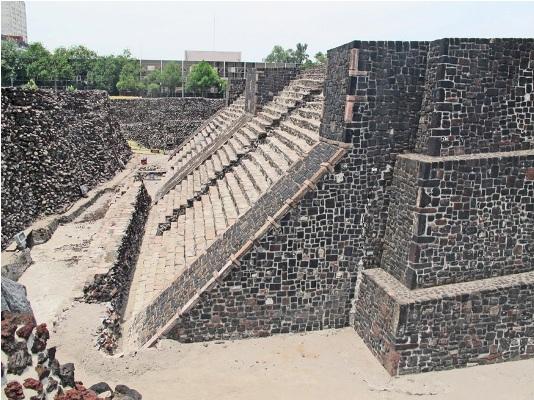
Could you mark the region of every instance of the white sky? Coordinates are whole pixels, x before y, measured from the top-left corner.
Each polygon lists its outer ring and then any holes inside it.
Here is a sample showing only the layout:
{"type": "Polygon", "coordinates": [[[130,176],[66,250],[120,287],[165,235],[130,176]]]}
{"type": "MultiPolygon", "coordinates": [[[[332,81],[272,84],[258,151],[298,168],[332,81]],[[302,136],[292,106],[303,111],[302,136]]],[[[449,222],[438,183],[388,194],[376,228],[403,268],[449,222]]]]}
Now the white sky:
{"type": "Polygon", "coordinates": [[[102,54],[118,53],[127,48],[137,57],[152,59],[183,59],[184,50],[221,50],[242,51],[243,61],[259,61],[268,54],[275,44],[293,48],[296,42],[308,43],[311,55],[354,40],[432,40],[446,37],[534,37],[534,2],[517,3],[509,2],[492,3],[480,2],[241,2],[125,2],[45,2],[26,1],[28,31],[29,41],[41,41],[47,48],[82,44],[102,54]],[[215,36],[213,29],[215,19],[215,36]]]}

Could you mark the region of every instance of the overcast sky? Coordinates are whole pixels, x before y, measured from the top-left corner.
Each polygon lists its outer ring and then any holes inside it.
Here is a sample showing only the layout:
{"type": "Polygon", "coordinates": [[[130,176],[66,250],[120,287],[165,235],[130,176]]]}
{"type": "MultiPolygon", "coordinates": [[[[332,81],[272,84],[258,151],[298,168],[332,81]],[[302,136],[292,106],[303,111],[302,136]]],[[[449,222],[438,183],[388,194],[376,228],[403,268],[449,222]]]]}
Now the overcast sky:
{"type": "Polygon", "coordinates": [[[218,50],[241,51],[243,61],[261,61],[276,43],[291,48],[298,42],[308,43],[310,55],[356,39],[369,40],[430,40],[447,37],[534,37],[534,3],[430,2],[283,2],[118,2],[38,2],[26,1],[29,41],[41,41],[48,48],[82,44],[102,54],[118,53],[127,47],[135,57],[159,59],[183,59],[184,50],[218,50]]]}

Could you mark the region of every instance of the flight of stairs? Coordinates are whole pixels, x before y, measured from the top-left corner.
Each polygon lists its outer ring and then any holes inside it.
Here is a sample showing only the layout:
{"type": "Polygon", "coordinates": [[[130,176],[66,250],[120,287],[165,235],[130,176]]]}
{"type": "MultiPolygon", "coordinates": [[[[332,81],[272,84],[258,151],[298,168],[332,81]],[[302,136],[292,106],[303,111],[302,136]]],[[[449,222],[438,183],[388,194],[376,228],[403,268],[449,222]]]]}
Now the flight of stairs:
{"type": "MultiPolygon", "coordinates": [[[[130,297],[125,316],[130,322],[142,313],[146,313],[146,308],[202,256],[208,251],[217,252],[218,248],[210,248],[226,232],[232,228],[244,214],[250,211],[262,196],[266,195],[281,178],[294,166],[302,163],[320,141],[319,130],[324,99],[321,92],[324,73],[314,71],[312,76],[301,75],[294,80],[269,103],[263,109],[255,118],[233,134],[231,138],[154,205],[147,221],[145,235],[130,292],[130,297]]],[[[259,225],[265,221],[256,221],[259,225]]]]}
{"type": "MultiPolygon", "coordinates": [[[[185,210],[204,194],[231,168],[238,168],[253,164],[252,169],[262,171],[261,165],[272,165],[276,169],[295,158],[295,151],[290,148],[296,144],[297,150],[306,151],[315,138],[319,128],[322,106],[322,98],[311,93],[320,93],[322,81],[314,70],[314,74],[301,76],[294,80],[267,104],[262,112],[235,132],[226,142],[215,151],[200,165],[185,177],[162,197],[158,198],[157,213],[162,217],[157,229],[158,234],[170,229],[172,222],[176,222],[179,215],[185,214],[185,210]],[[290,112],[306,102],[306,108],[297,108],[297,113],[293,112],[291,117],[286,118],[290,112]],[[268,145],[259,146],[264,140],[268,145]],[[285,137],[289,134],[290,138],[285,137]]],[[[255,178],[249,173],[248,178],[254,182],[255,178]]],[[[272,179],[264,170],[267,179],[272,179]]],[[[187,167],[188,157],[183,165],[187,167]]],[[[242,178],[246,182],[247,178],[242,178]]]]}
{"type": "Polygon", "coordinates": [[[218,136],[224,132],[226,128],[234,123],[238,119],[245,114],[244,106],[245,102],[244,95],[242,95],[228,107],[221,109],[207,121],[187,140],[177,149],[173,152],[169,158],[170,164],[173,170],[177,170],[187,164],[190,159],[203,150],[206,146],[215,141],[218,136]]]}

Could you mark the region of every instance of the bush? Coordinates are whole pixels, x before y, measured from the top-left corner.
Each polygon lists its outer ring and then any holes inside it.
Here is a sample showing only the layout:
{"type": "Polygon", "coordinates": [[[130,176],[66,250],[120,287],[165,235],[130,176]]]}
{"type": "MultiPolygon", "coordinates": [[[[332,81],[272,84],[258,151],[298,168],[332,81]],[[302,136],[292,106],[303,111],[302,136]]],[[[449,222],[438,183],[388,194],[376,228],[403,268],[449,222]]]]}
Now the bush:
{"type": "Polygon", "coordinates": [[[37,90],[38,88],[37,84],[35,83],[34,79],[30,79],[24,86],[24,88],[31,90],[37,90]]]}

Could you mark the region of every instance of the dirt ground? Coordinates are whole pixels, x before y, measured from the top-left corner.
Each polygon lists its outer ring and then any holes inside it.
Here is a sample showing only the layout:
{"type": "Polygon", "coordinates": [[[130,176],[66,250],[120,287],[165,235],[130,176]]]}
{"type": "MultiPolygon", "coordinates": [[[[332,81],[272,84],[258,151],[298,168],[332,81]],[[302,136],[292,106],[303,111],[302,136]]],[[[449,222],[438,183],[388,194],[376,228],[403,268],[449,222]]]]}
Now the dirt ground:
{"type": "MultiPolygon", "coordinates": [[[[51,344],[58,346],[58,357],[61,363],[74,362],[76,367],[76,378],[89,385],[103,380],[112,385],[123,383],[141,392],[144,400],[161,399],[270,399],[381,399],[437,399],[534,400],[534,359],[486,366],[392,378],[386,372],[351,328],[237,341],[184,344],[168,340],[161,340],[157,347],[134,354],[106,356],[94,347],[98,328],[105,313],[105,305],[79,303],[74,299],[81,294],[81,287],[90,274],[83,261],[92,240],[98,240],[98,228],[110,198],[105,195],[72,223],[59,227],[50,241],[34,248],[31,253],[35,261],[19,280],[27,286],[28,294],[38,321],[48,323],[52,330],[51,344]]],[[[147,182],[149,192],[154,195],[160,181],[147,182]]]]}
{"type": "Polygon", "coordinates": [[[346,399],[395,400],[415,398],[422,399],[441,399],[534,400],[534,360],[530,360],[391,378],[373,356],[353,329],[327,330],[305,334],[281,335],[265,338],[218,342],[183,344],[170,340],[162,340],[157,347],[142,352],[111,358],[98,353],[92,344],[94,322],[105,312],[102,305],[77,304],[65,314],[52,337],[52,343],[57,342],[60,361],[75,361],[77,378],[89,383],[104,380],[111,384],[123,383],[140,391],[145,399],[234,399],[270,399],[346,399]]]}

